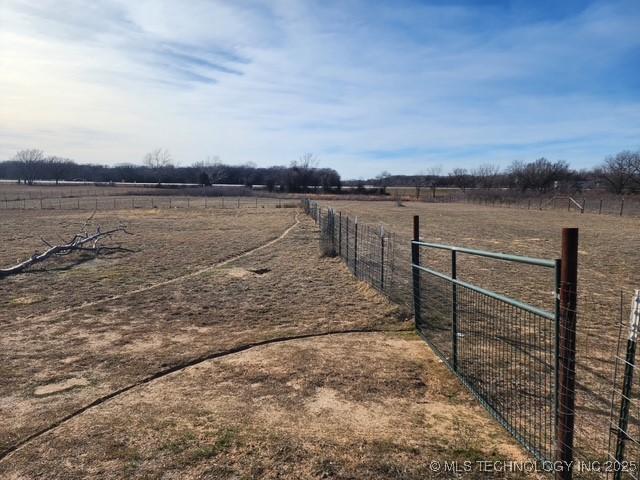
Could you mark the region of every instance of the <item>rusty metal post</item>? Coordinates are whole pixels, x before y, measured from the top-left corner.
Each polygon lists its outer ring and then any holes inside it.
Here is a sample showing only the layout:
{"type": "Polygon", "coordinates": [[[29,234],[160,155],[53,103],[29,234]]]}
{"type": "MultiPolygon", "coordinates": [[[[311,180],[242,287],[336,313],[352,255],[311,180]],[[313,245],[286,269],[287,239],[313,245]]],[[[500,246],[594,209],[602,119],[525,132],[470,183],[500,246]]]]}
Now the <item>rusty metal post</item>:
{"type": "MultiPolygon", "coordinates": [[[[421,322],[421,306],[420,283],[420,274],[419,269],[415,267],[420,265],[419,245],[412,243],[411,245],[412,267],[413,293],[414,317],[416,328],[421,322]]],[[[419,216],[415,215],[413,218],[413,242],[418,242],[420,239],[420,233],[419,216]]]]}
{"type": "Polygon", "coordinates": [[[561,270],[559,336],[556,340],[558,344],[557,373],[557,382],[556,427],[556,461],[562,462],[563,468],[556,472],[556,480],[570,480],[572,475],[571,463],[573,459],[573,446],[575,406],[575,360],[578,264],[578,228],[563,228],[562,233],[562,247],[561,270]]]}

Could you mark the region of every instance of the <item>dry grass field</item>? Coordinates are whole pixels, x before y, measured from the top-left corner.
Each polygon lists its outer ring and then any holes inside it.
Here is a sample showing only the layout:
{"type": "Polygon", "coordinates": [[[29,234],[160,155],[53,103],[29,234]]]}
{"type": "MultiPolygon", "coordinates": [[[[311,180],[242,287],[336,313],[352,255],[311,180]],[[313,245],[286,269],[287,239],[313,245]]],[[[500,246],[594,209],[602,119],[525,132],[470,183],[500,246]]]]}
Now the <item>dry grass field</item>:
{"type": "MultiPolygon", "coordinates": [[[[68,257],[26,273],[0,280],[0,436],[0,479],[148,478],[448,478],[448,473],[429,470],[430,460],[526,459],[514,441],[492,420],[413,333],[405,312],[354,278],[339,260],[319,256],[317,231],[312,221],[292,209],[123,209],[96,213],[91,222],[105,227],[125,223],[132,236],[121,236],[123,245],[136,251],[100,257],[68,257]]],[[[87,211],[0,211],[0,262],[4,267],[42,247],[40,236],[51,241],[74,234],[87,218],[87,211]]]]}

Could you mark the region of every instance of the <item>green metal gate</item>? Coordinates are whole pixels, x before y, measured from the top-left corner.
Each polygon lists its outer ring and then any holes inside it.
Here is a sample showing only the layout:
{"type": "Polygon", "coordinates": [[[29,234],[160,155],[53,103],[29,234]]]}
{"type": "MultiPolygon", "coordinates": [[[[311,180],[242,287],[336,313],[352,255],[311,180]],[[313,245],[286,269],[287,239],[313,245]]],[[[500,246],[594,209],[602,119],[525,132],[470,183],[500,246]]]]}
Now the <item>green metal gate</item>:
{"type": "Polygon", "coordinates": [[[560,260],[550,260],[511,255],[414,240],[412,244],[412,263],[416,327],[420,334],[495,418],[528,450],[540,461],[550,461],[556,459],[556,422],[558,382],[558,349],[560,306],[560,260]],[[461,280],[456,277],[461,255],[482,257],[502,262],[514,262],[548,269],[552,272],[555,289],[555,301],[552,309],[546,310],[461,280]],[[451,266],[449,274],[427,267],[420,257],[420,253],[432,249],[450,252],[451,266]]]}

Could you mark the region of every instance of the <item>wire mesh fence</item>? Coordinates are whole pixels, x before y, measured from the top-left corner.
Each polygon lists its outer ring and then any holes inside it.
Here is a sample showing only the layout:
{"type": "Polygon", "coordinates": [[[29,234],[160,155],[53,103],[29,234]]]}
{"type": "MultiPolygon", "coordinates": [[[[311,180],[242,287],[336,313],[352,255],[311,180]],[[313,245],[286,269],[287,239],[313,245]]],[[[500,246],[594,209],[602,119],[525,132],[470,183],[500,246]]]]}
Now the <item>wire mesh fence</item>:
{"type": "Polygon", "coordinates": [[[556,389],[556,325],[557,311],[541,309],[457,279],[458,253],[492,257],[497,261],[537,262],[545,267],[556,268],[557,262],[504,255],[414,241],[413,273],[418,275],[418,288],[414,288],[414,309],[417,329],[434,350],[487,409],[516,439],[540,461],[552,461],[557,453],[555,449],[556,389]],[[419,249],[430,248],[451,250],[451,272],[447,274],[429,268],[419,260],[419,249]]]}
{"type": "Polygon", "coordinates": [[[315,220],[320,229],[320,248],[323,253],[330,256],[339,256],[355,276],[383,293],[392,301],[409,309],[412,308],[411,273],[409,239],[397,236],[395,233],[386,231],[381,227],[359,222],[357,217],[350,217],[330,209],[321,209],[316,202],[305,200],[303,204],[305,212],[315,220]]]}
{"type": "MultiPolygon", "coordinates": [[[[519,258],[538,266],[553,267],[553,294],[543,306],[533,290],[521,297],[530,304],[505,294],[498,294],[475,285],[484,278],[472,271],[473,285],[456,278],[457,257],[470,250],[456,247],[451,259],[431,254],[415,261],[415,249],[437,246],[439,252],[448,247],[400,237],[382,227],[362,223],[354,218],[306,200],[303,208],[320,226],[320,247],[325,254],[340,256],[355,276],[375,287],[395,302],[408,307],[414,312],[418,332],[485,407],[543,466],[542,472],[555,473],[558,478],[638,478],[640,460],[640,390],[635,372],[635,350],[630,358],[626,341],[629,330],[629,308],[622,291],[617,302],[604,295],[577,291],[577,235],[576,231],[574,279],[561,278],[562,261],[526,258],[488,252],[479,252],[507,264],[519,258]],[[453,269],[443,274],[448,263],[453,269]]],[[[529,275],[528,280],[542,281],[544,275],[529,275]]],[[[540,284],[541,291],[549,291],[550,284],[540,284]]],[[[503,265],[494,271],[513,272],[503,265]]]]}

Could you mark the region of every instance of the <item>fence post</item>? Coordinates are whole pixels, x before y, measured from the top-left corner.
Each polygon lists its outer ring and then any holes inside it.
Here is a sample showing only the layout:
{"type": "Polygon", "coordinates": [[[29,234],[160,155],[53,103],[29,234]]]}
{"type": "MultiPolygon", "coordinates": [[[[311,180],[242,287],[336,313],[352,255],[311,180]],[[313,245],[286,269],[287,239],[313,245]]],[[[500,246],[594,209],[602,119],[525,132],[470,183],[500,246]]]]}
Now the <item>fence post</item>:
{"type": "Polygon", "coordinates": [[[572,475],[573,445],[575,406],[575,354],[576,332],[578,258],[578,228],[562,228],[562,246],[560,300],[560,314],[559,337],[555,339],[558,344],[557,372],[556,372],[558,388],[556,410],[556,461],[562,462],[563,467],[556,472],[556,480],[570,480],[572,475]]]}
{"type": "Polygon", "coordinates": [[[586,198],[583,198],[583,200],[581,208],[581,214],[583,214],[585,210],[586,202],[586,198]]]}
{"type": "MultiPolygon", "coordinates": [[[[452,366],[455,373],[458,370],[457,365],[458,361],[457,348],[457,287],[456,283],[452,282],[452,366]]],[[[457,253],[455,249],[451,249],[451,279],[457,279],[457,253]]]]}
{"type": "Polygon", "coordinates": [[[614,476],[614,480],[620,480],[622,473],[621,463],[624,459],[625,442],[629,438],[627,433],[629,417],[629,412],[631,397],[631,391],[633,383],[633,377],[635,366],[635,359],[638,330],[640,319],[640,290],[636,290],[632,305],[625,361],[625,366],[621,399],[621,403],[619,416],[615,458],[617,465],[614,476]]]}
{"type": "Polygon", "coordinates": [[[339,235],[338,244],[338,254],[341,258],[342,256],[342,215],[340,210],[339,215],[339,232],[338,237],[339,235]]]}
{"type": "Polygon", "coordinates": [[[412,265],[413,294],[414,316],[416,328],[421,322],[420,279],[420,271],[415,267],[420,265],[419,246],[414,242],[418,242],[420,239],[419,215],[415,215],[413,218],[413,241],[411,245],[412,265]]]}
{"type": "Polygon", "coordinates": [[[624,215],[623,214],[624,204],[624,198],[623,196],[621,200],[620,211],[620,216],[624,215]]]}
{"type": "Polygon", "coordinates": [[[356,215],[354,222],[354,275],[357,279],[357,270],[358,250],[358,219],[356,215]]]}
{"type": "Polygon", "coordinates": [[[345,261],[348,268],[349,264],[349,218],[347,215],[346,220],[345,236],[346,240],[345,244],[346,250],[345,261]]]}
{"type": "Polygon", "coordinates": [[[599,214],[602,214],[603,199],[601,197],[599,204],[599,214]]]}
{"type": "Polygon", "coordinates": [[[381,256],[380,287],[381,291],[384,291],[384,276],[385,272],[384,265],[385,255],[384,257],[385,252],[384,237],[384,228],[381,224],[380,230],[381,244],[381,256]]]}

